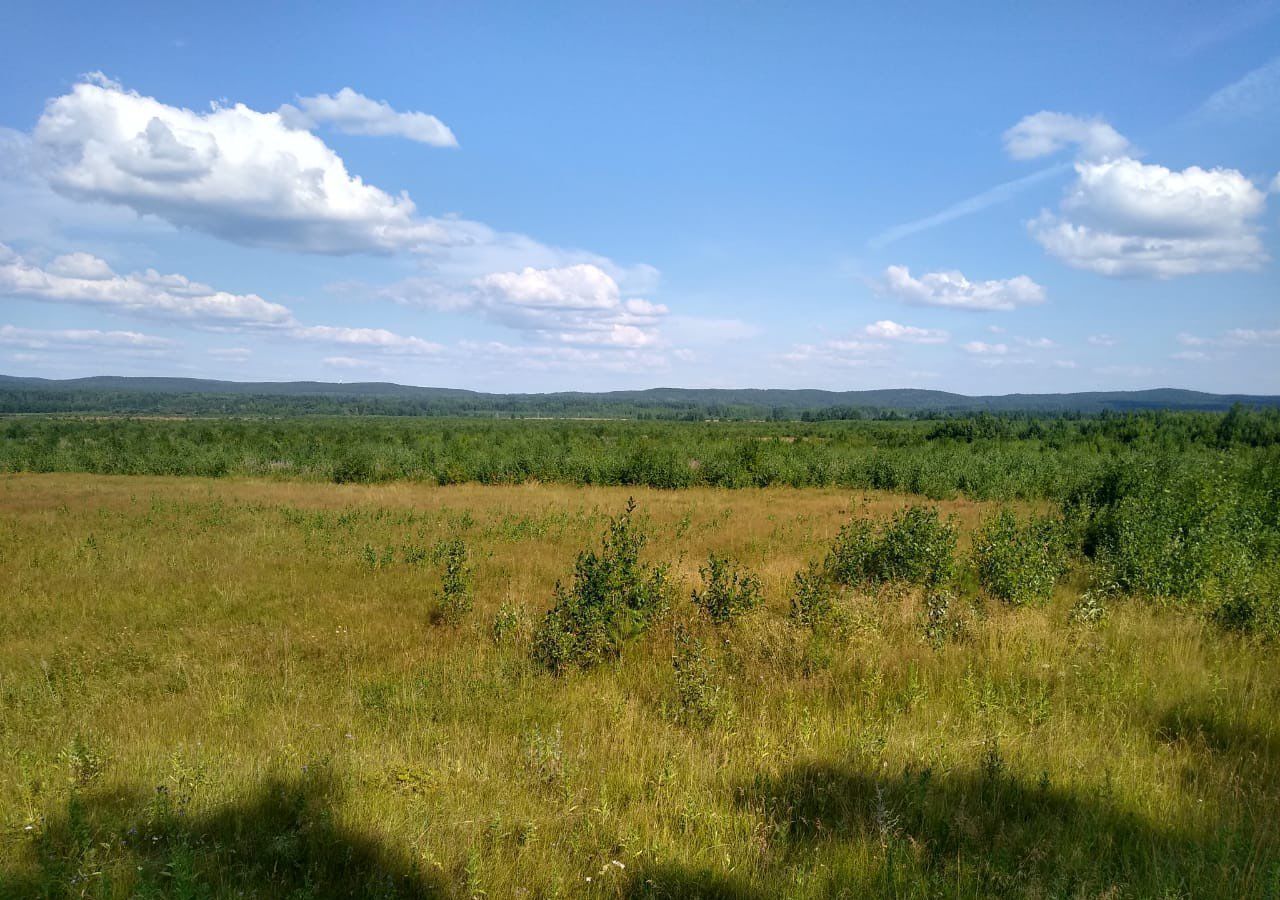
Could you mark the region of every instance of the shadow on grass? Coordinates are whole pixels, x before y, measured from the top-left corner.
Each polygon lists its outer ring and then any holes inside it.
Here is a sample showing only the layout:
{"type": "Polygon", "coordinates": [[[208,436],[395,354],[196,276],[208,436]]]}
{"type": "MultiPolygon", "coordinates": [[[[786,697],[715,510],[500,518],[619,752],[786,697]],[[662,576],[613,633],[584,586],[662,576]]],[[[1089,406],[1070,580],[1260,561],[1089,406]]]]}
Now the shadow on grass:
{"type": "Polygon", "coordinates": [[[641,869],[633,876],[622,895],[630,900],[764,900],[778,895],[757,889],[745,882],[707,869],[685,868],[675,864],[664,864],[641,869]]]}
{"type": "MultiPolygon", "coordinates": [[[[772,830],[780,885],[788,866],[811,865],[816,854],[856,841],[876,864],[858,876],[862,892],[877,895],[916,890],[953,896],[1066,895],[1207,896],[1267,896],[1280,885],[1275,828],[1251,819],[1220,820],[1216,828],[1195,832],[1145,820],[1119,808],[1106,791],[1084,797],[1054,787],[1046,778],[1028,785],[1009,775],[996,755],[985,760],[981,772],[935,776],[928,770],[907,771],[896,777],[828,764],[802,764],[776,777],[758,777],[738,790],[738,803],[761,814],[772,830]]],[[[839,853],[828,857],[839,866],[839,853]]]]}
{"type": "Polygon", "coordinates": [[[142,898],[282,897],[295,898],[414,898],[447,896],[441,883],[419,870],[406,855],[333,822],[331,785],[322,777],[264,782],[252,797],[199,816],[189,815],[185,803],[161,787],[149,798],[138,794],[102,793],[72,797],[58,820],[49,822],[31,843],[29,865],[18,873],[0,873],[0,897],[128,896],[142,898]]]}
{"type": "Polygon", "coordinates": [[[1280,736],[1263,732],[1254,725],[1231,720],[1206,704],[1188,704],[1167,709],[1156,717],[1155,732],[1157,739],[1166,744],[1183,743],[1193,747],[1201,747],[1217,754],[1228,754],[1246,758],[1255,758],[1267,764],[1272,778],[1276,777],[1276,770],[1280,765],[1280,736]]]}

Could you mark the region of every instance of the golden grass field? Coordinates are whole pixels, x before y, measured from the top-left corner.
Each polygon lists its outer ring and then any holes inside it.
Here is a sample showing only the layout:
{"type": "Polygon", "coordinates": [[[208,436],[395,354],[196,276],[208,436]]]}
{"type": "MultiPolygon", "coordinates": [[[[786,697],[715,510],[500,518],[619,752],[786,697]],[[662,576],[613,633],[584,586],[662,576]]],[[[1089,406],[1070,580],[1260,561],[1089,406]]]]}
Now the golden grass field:
{"type": "MultiPolygon", "coordinates": [[[[923,599],[905,587],[843,595],[840,626],[815,633],[786,621],[791,579],[857,510],[886,516],[910,498],[813,489],[651,491],[563,486],[365,486],[88,475],[9,475],[0,488],[0,896],[455,896],[459,897],[1280,896],[1280,664],[1274,647],[1226,634],[1186,612],[1119,600],[1098,625],[1070,621],[1083,577],[1071,576],[1047,605],[1018,609],[965,598],[958,638],[936,647],[922,638],[923,599]],[[669,562],[681,585],[670,615],[605,666],[556,678],[530,661],[529,632],[551,602],[552,588],[633,494],[651,537],[645,558],[669,562]],[[767,603],[737,626],[712,627],[688,598],[710,550],[727,553],[761,576],[767,603]],[[724,711],[709,727],[689,726],[679,717],[671,660],[677,622],[703,638],[724,711]],[[439,573],[429,550],[450,536],[465,540],[475,569],[475,608],[457,628],[432,622],[439,573]]],[[[950,500],[936,504],[969,531],[993,505],[950,500]]]]}

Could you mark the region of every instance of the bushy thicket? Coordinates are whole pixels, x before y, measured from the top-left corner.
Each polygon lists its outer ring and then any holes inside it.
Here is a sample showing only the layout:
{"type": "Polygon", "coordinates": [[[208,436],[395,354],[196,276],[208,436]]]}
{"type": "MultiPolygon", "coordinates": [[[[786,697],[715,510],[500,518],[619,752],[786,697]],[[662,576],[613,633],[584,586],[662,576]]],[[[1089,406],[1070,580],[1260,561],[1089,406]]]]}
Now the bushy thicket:
{"type": "Polygon", "coordinates": [[[1261,455],[1243,457],[1224,455],[1208,460],[1171,455],[1148,460],[1140,465],[1113,466],[1101,479],[1069,498],[1065,508],[1081,529],[1084,552],[1092,558],[1107,581],[1126,593],[1203,605],[1210,614],[1231,627],[1280,633],[1280,488],[1280,458],[1273,450],[1261,455]]]}
{"type": "Polygon", "coordinates": [[[940,517],[936,508],[912,504],[897,511],[888,523],[878,523],[862,518],[855,518],[843,527],[834,542],[827,559],[827,569],[833,580],[845,585],[891,581],[902,581],[929,586],[941,584],[949,580],[953,573],[957,534],[955,524],[940,517]]]}
{"type": "Polygon", "coordinates": [[[1062,521],[1052,517],[1037,517],[1022,524],[1010,510],[1003,509],[986,521],[974,536],[973,552],[980,584],[994,597],[1015,605],[1047,600],[1066,567],[1068,550],[1066,533],[1062,521]]]}
{"type": "MultiPolygon", "coordinates": [[[[979,499],[1037,499],[1061,502],[1072,552],[1080,550],[1118,591],[1197,605],[1231,628],[1280,631],[1280,412],[1236,409],[1228,413],[1142,413],[1088,417],[976,416],[938,421],[751,422],[707,423],[341,419],[223,419],[182,421],[28,418],[0,421],[0,471],[303,478],[358,483],[411,479],[441,484],[547,482],[658,487],[829,486],[909,492],[936,498],[960,494],[979,499]]],[[[928,585],[947,581],[954,563],[955,530],[923,509],[905,510],[886,526],[855,519],[840,536],[827,563],[832,580],[845,584],[902,580],[928,585]]],[[[994,537],[977,557],[980,578],[991,594],[1016,603],[1042,597],[1051,585],[1046,535],[1022,527],[994,537]]],[[[598,610],[599,628],[584,628],[583,645],[617,646],[608,636],[627,620],[598,610]]],[[[583,569],[584,585],[602,583],[606,576],[583,569]]],[[[577,639],[563,652],[576,658],[577,639]]]]}
{"type": "Polygon", "coordinates": [[[1157,453],[1173,453],[1189,459],[1247,458],[1266,454],[1280,442],[1280,413],[1239,411],[1228,414],[1159,413],[1073,418],[980,416],[942,421],[741,422],[685,423],[346,418],[163,420],[24,418],[0,422],[0,471],[305,478],[357,484],[395,481],[518,483],[529,481],[677,488],[702,485],[722,487],[825,486],[909,492],[939,498],[961,494],[981,499],[1063,499],[1090,488],[1116,464],[1137,465],[1157,453]]]}
{"type": "Polygon", "coordinates": [[[667,570],[665,566],[644,566],[639,557],[647,538],[635,521],[635,501],[630,501],[623,513],[612,519],[603,538],[601,551],[583,551],[577,557],[571,583],[567,586],[557,582],[554,592],[554,604],[534,633],[534,655],[536,660],[552,672],[561,673],[573,667],[586,668],[617,655],[625,642],[643,632],[668,603],[667,570]]]}

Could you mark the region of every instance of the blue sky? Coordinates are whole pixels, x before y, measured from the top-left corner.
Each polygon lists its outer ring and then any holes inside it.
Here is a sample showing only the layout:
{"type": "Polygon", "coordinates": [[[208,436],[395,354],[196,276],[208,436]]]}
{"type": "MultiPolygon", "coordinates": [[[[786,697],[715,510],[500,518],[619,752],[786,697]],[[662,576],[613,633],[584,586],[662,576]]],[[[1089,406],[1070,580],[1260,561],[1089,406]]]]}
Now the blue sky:
{"type": "Polygon", "coordinates": [[[25,375],[156,374],[262,380],[381,380],[493,390],[607,389],[658,386],[878,388],[912,386],[980,393],[1179,387],[1280,393],[1280,1],[1243,3],[909,4],[408,4],[369,10],[229,3],[189,11],[173,4],[6,3],[0,19],[0,372],[25,375]]]}

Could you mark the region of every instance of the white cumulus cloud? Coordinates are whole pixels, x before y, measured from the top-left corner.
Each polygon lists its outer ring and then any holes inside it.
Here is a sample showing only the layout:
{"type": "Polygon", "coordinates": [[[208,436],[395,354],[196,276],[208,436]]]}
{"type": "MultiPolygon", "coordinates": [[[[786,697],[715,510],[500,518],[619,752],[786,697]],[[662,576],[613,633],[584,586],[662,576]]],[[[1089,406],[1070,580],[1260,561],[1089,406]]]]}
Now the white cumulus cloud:
{"type": "Polygon", "coordinates": [[[983,355],[1003,356],[1009,354],[1009,346],[1003,343],[989,343],[978,341],[971,341],[962,345],[963,349],[970,354],[983,355]]]}
{"type": "Polygon", "coordinates": [[[1216,346],[1242,348],[1280,346],[1280,328],[1263,329],[1251,328],[1233,328],[1225,331],[1215,338],[1205,337],[1184,332],[1177,335],[1176,339],[1179,344],[1190,347],[1216,346]]]}
{"type": "Polygon", "coordinates": [[[455,296],[451,301],[457,308],[470,307],[511,328],[533,333],[559,343],[631,348],[653,346],[659,342],[658,326],[668,312],[665,306],[640,298],[625,298],[616,280],[597,265],[583,263],[564,267],[542,268],[526,267],[519,271],[491,273],[474,280],[462,301],[455,296]]]}
{"type": "Polygon", "coordinates": [[[306,326],[299,325],[289,330],[288,335],[296,340],[339,346],[361,348],[396,355],[433,356],[440,354],[444,349],[442,345],[413,336],[401,334],[384,329],[374,328],[318,325],[306,326]]]}
{"type": "Polygon", "coordinates": [[[1126,234],[1140,234],[1171,238],[1237,235],[1248,232],[1251,222],[1263,213],[1266,200],[1264,192],[1238,171],[1220,168],[1209,170],[1194,166],[1178,171],[1125,158],[1101,163],[1077,164],[1077,179],[1062,202],[1064,212],[1126,234]]]}
{"type": "Polygon", "coordinates": [[[1059,214],[1045,212],[1028,224],[1033,237],[1051,254],[1071,266],[1110,276],[1141,276],[1165,278],[1202,273],[1257,269],[1267,258],[1256,222],[1265,209],[1266,194],[1237,170],[1192,167],[1179,171],[1126,158],[1099,163],[1077,162],[1077,179],[1068,189],[1059,214]]]}
{"type": "Polygon", "coordinates": [[[1046,210],[1028,224],[1030,232],[1045,250],[1070,266],[1109,276],[1170,278],[1192,274],[1257,269],[1267,258],[1256,224],[1265,209],[1266,193],[1236,169],[1191,166],[1179,171],[1137,160],[1137,152],[1120,133],[1100,118],[1086,118],[1048,111],[1025,117],[1005,133],[1006,152],[1016,159],[1031,159],[1072,147],[1076,150],[1075,178],[1068,188],[1057,213],[1046,210]]]}
{"type": "Polygon", "coordinates": [[[1022,306],[1042,304],[1045,300],[1045,289],[1026,275],[1001,280],[971,281],[958,271],[932,272],[913,277],[908,267],[893,265],[886,269],[883,282],[885,290],[906,302],[914,304],[974,310],[1012,310],[1022,306]]]}
{"type": "MultiPolygon", "coordinates": [[[[435,356],[444,350],[441,344],[379,328],[301,324],[289,308],[252,294],[234,294],[214,289],[176,274],[163,275],[152,270],[120,276],[106,262],[82,251],[58,257],[43,269],[0,243],[0,295],[39,302],[92,306],[119,314],[170,321],[195,328],[235,332],[251,331],[280,339],[360,349],[390,355],[435,356]]],[[[250,351],[242,348],[210,349],[211,356],[232,360],[246,359],[250,351]]],[[[132,332],[105,332],[115,336],[136,335],[132,332]]]]}
{"type": "Polygon", "coordinates": [[[330,356],[322,359],[323,364],[332,368],[351,370],[361,369],[383,371],[382,366],[376,362],[347,356],[330,356]]]}
{"type": "Polygon", "coordinates": [[[319,138],[305,130],[291,127],[280,113],[255,111],[244,105],[216,106],[205,113],[174,107],[103,79],[83,81],[47,104],[32,135],[46,178],[53,188],[66,196],[118,205],[242,244],[326,253],[387,252],[448,243],[456,238],[447,220],[420,219],[408,195],[393,196],[349,173],[342,159],[319,138]]]}

